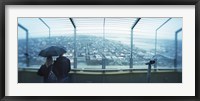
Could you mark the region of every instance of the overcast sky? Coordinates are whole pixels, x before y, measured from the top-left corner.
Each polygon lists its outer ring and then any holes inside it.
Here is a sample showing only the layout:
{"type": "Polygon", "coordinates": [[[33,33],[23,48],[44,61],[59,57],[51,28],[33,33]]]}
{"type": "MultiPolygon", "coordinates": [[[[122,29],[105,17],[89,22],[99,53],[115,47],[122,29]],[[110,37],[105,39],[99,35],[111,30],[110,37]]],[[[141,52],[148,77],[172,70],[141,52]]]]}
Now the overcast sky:
{"type": "MultiPolygon", "coordinates": [[[[105,37],[109,39],[117,40],[121,41],[125,41],[129,42],[130,40],[131,27],[135,22],[137,18],[73,18],[74,21],[77,28],[77,35],[92,35],[102,37],[103,35],[103,30],[105,27],[105,37]]],[[[155,30],[166,21],[170,18],[141,18],[141,19],[136,26],[133,33],[134,34],[134,38],[155,38],[155,30]]],[[[51,29],[50,34],[51,32],[51,36],[64,36],[73,35],[74,31],[72,30],[74,29],[69,19],[70,18],[42,18],[42,19],[51,29]]],[[[38,18],[18,18],[18,23],[22,25],[28,29],[30,34],[29,35],[30,39],[32,37],[48,37],[49,35],[49,30],[47,26],[38,18]]],[[[158,30],[158,38],[161,39],[174,39],[174,35],[175,31],[181,28],[182,28],[182,18],[172,18],[162,27],[158,30]]],[[[18,27],[18,39],[25,38],[25,31],[18,27]]],[[[182,39],[182,32],[180,32],[179,37],[179,39],[182,39]]]]}

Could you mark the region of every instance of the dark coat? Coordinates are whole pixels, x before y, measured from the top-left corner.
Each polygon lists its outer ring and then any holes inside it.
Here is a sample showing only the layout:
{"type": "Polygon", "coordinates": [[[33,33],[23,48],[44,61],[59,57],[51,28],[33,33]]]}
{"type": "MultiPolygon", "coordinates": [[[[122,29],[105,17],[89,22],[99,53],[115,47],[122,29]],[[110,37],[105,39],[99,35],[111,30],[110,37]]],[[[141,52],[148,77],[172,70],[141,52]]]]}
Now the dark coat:
{"type": "Polygon", "coordinates": [[[59,56],[61,57],[58,57],[54,63],[55,70],[56,72],[55,73],[57,77],[59,83],[60,82],[68,82],[69,78],[68,79],[68,75],[71,69],[71,64],[69,59],[63,56],[59,56]]]}
{"type": "Polygon", "coordinates": [[[39,76],[43,76],[44,78],[44,83],[53,83],[57,81],[55,81],[49,80],[48,77],[51,70],[53,70],[51,71],[55,73],[55,68],[54,70],[53,65],[51,65],[48,67],[45,66],[47,65],[41,65],[41,66],[37,73],[39,76]]]}

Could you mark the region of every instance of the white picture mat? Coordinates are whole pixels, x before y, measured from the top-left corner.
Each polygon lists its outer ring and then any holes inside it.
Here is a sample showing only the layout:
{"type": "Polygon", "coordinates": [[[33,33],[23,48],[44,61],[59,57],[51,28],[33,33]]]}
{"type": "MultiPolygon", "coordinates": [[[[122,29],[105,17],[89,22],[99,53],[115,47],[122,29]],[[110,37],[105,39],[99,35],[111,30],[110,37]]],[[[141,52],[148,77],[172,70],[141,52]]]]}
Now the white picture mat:
{"type": "Polygon", "coordinates": [[[150,5],[152,6],[134,5],[106,5],[102,6],[98,5],[86,5],[82,6],[76,5],[64,5],[60,6],[46,5],[6,5],[5,10],[5,25],[5,35],[6,39],[5,50],[5,86],[5,96],[195,96],[195,5],[169,5],[150,5]],[[17,83],[18,81],[17,70],[18,72],[17,59],[17,21],[17,17],[183,17],[183,40],[182,55],[183,59],[182,62],[183,74],[182,79],[182,83],[149,83],[151,84],[143,83],[82,83],[60,84],[53,84],[31,83],[17,83]]]}

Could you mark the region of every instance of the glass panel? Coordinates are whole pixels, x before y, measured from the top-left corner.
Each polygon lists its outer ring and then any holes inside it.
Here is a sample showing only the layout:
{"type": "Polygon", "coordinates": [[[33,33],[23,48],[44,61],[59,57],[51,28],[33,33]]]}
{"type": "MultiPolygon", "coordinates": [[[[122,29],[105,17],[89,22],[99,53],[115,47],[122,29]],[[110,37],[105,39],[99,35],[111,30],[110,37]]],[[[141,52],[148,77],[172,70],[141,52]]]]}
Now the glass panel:
{"type": "Polygon", "coordinates": [[[154,55],[155,57],[155,30],[167,20],[169,18],[141,18],[141,19],[138,23],[134,29],[133,36],[133,68],[138,69],[147,69],[148,67],[148,66],[144,64],[150,61],[149,60],[153,58],[154,55]]]}
{"type": "MultiPolygon", "coordinates": [[[[71,68],[74,68],[74,29],[71,22],[70,22],[69,18],[42,18],[43,22],[44,20],[45,22],[50,28],[50,42],[49,46],[56,46],[63,47],[67,52],[63,55],[70,59],[71,64],[71,68]]],[[[56,60],[57,56],[56,57],[55,55],[54,60],[56,60]]]]}
{"type": "MultiPolygon", "coordinates": [[[[158,62],[157,67],[161,69],[174,69],[175,53],[175,33],[178,29],[182,28],[182,18],[173,18],[168,22],[163,26],[163,27],[159,29],[157,35],[158,35],[157,46],[157,56],[158,62]]],[[[181,48],[182,42],[182,37],[179,37],[178,44],[178,52],[182,52],[182,46],[181,48]]],[[[179,68],[181,65],[179,64],[182,64],[180,60],[182,60],[182,54],[180,53],[178,53],[178,60],[179,68]]],[[[179,34],[181,34],[180,32],[179,34]]]]}
{"type": "Polygon", "coordinates": [[[44,64],[46,59],[45,58],[38,55],[41,50],[47,48],[49,45],[49,38],[47,37],[42,37],[38,38],[40,37],[35,38],[31,36],[32,34],[33,33],[29,33],[30,37],[29,38],[29,55],[30,67],[35,68],[39,68],[40,66],[40,65],[44,64]]]}
{"type": "Polygon", "coordinates": [[[134,31],[133,34],[134,32],[133,39],[133,68],[136,69],[147,69],[147,65],[144,64],[148,62],[149,62],[150,59],[154,56],[155,50],[155,41],[154,36],[155,36],[153,32],[145,33],[147,32],[134,31]]]}
{"type": "Polygon", "coordinates": [[[103,45],[103,18],[73,18],[75,23],[77,27],[77,68],[88,69],[101,69],[102,67],[102,63],[103,45]]]}
{"type": "MultiPolygon", "coordinates": [[[[39,52],[43,49],[47,47],[49,44],[48,32],[49,32],[48,30],[38,18],[19,18],[18,20],[20,24],[21,24],[28,29],[29,32],[28,37],[29,35],[28,40],[28,51],[29,63],[29,67],[34,68],[39,68],[40,66],[40,65],[44,64],[45,58],[38,56],[39,52]]],[[[24,46],[22,46],[19,43],[18,45],[19,50],[20,48],[24,46]]],[[[24,39],[22,40],[27,40],[25,39],[24,39]]]]}
{"type": "Polygon", "coordinates": [[[137,18],[105,18],[105,50],[104,50],[106,61],[106,68],[109,69],[127,69],[131,66],[129,66],[130,62],[130,53],[131,49],[130,45],[131,39],[131,27],[134,23],[136,19],[137,18]]]}
{"type": "Polygon", "coordinates": [[[22,28],[18,27],[18,68],[25,68],[26,66],[26,55],[25,57],[26,49],[26,33],[22,28]]]}
{"type": "Polygon", "coordinates": [[[157,68],[163,69],[167,68],[165,69],[172,69],[174,68],[174,64],[175,48],[174,49],[175,42],[174,37],[168,39],[164,38],[160,38],[162,37],[160,33],[159,32],[157,43],[157,68]]]}
{"type": "MultiPolygon", "coordinates": [[[[73,66],[73,53],[74,49],[73,44],[73,32],[72,25],[70,25],[70,28],[68,23],[72,23],[66,18],[42,18],[42,19],[50,28],[50,34],[49,32],[49,28],[38,18],[19,18],[18,20],[20,24],[24,25],[29,31],[29,43],[28,41],[29,49],[29,55],[30,67],[33,68],[38,68],[45,62],[45,58],[38,55],[41,50],[53,45],[59,46],[63,47],[67,49],[67,53],[65,54],[64,55],[68,57],[71,61],[72,68],[73,66]]],[[[18,56],[21,56],[24,50],[24,45],[21,45],[21,41],[25,43],[25,39],[20,39],[21,36],[20,31],[21,33],[20,29],[18,33],[18,40],[20,40],[18,46],[19,52],[18,56]]],[[[53,57],[55,61],[56,58],[57,57],[53,57]]],[[[19,58],[19,64],[21,60],[19,58]]]]}

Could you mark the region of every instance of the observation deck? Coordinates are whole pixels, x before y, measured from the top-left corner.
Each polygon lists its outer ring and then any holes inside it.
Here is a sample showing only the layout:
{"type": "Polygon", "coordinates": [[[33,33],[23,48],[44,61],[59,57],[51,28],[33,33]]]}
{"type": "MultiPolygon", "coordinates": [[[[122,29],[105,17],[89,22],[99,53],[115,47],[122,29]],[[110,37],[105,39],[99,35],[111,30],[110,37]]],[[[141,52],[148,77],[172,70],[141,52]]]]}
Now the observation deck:
{"type": "MultiPolygon", "coordinates": [[[[66,17],[60,18],[22,18],[18,18],[18,83],[43,83],[43,78],[37,75],[37,71],[41,65],[45,63],[45,58],[37,55],[43,49],[50,46],[60,46],[66,49],[67,53],[63,55],[70,59],[72,69],[69,75],[70,79],[70,83],[182,83],[182,18],[142,18],[138,17],[116,18],[105,17],[95,18],[70,18],[66,17]],[[150,69],[145,63],[153,59],[155,60],[155,64],[152,65],[150,69]]],[[[53,57],[54,61],[58,57],[53,57]]]]}

